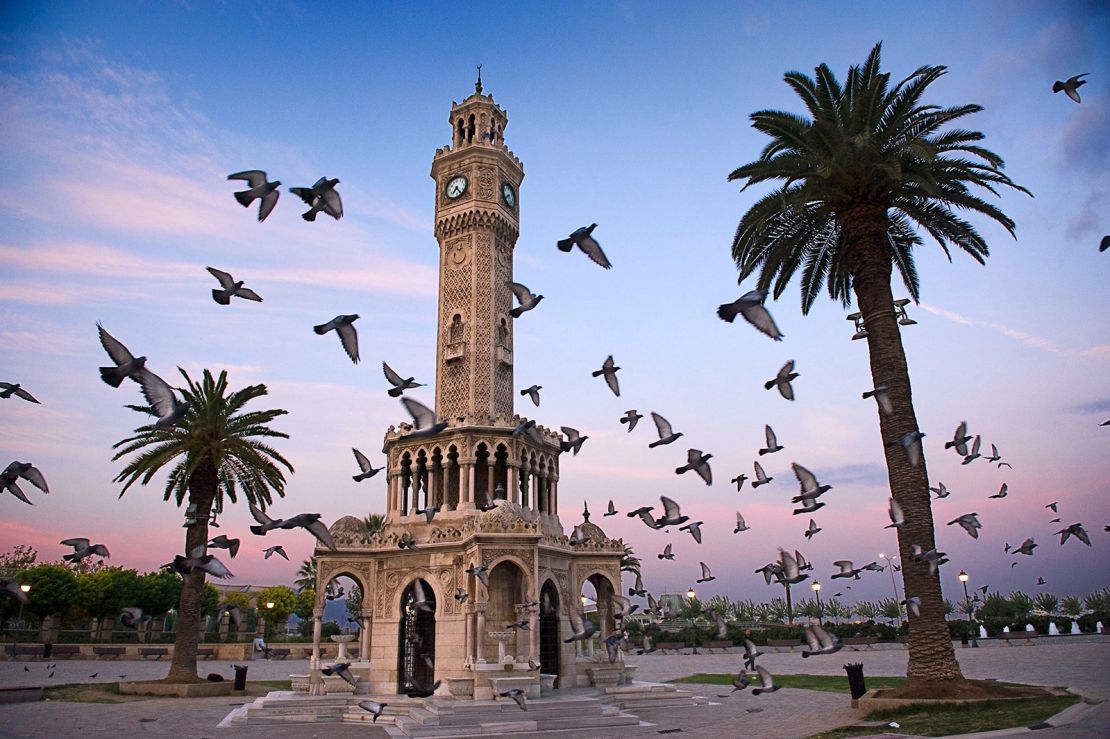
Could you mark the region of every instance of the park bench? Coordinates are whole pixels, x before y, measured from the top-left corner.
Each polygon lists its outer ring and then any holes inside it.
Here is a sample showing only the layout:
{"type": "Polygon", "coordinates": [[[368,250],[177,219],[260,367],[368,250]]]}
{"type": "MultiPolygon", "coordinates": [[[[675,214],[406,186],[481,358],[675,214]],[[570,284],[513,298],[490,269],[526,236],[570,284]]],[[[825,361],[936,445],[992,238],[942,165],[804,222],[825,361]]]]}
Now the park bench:
{"type": "Polygon", "coordinates": [[[871,649],[873,645],[879,643],[879,638],[875,636],[865,636],[861,637],[846,637],[841,640],[842,644],[846,646],[852,647],[854,651],[860,651],[855,648],[861,646],[867,649],[871,649]]]}
{"type": "Polygon", "coordinates": [[[170,651],[166,648],[140,648],[139,651],[140,656],[144,658],[152,656],[156,656],[156,661],[161,659],[163,656],[167,656],[170,651]]]}
{"type": "Polygon", "coordinates": [[[209,659],[213,658],[215,654],[215,650],[212,648],[198,648],[196,654],[198,658],[209,659]]]}
{"type": "Polygon", "coordinates": [[[42,647],[35,645],[14,645],[9,648],[9,652],[13,657],[18,656],[38,656],[42,654],[42,647]]]}
{"type": "Polygon", "coordinates": [[[98,657],[109,657],[117,659],[126,653],[126,648],[121,646],[120,647],[106,646],[93,646],[93,653],[98,657]]]}
{"type": "Polygon", "coordinates": [[[291,655],[291,649],[285,648],[273,648],[270,652],[271,658],[275,658],[284,660],[291,655]]]}
{"type": "Polygon", "coordinates": [[[768,639],[767,644],[768,647],[779,648],[787,648],[792,649],[793,647],[800,646],[801,642],[800,639],[768,639]]]}
{"type": "Polygon", "coordinates": [[[703,643],[702,646],[706,651],[717,649],[726,651],[734,645],[731,640],[711,640],[703,643]]]}
{"type": "Polygon", "coordinates": [[[686,648],[684,642],[660,642],[656,644],[656,649],[661,653],[665,653],[668,651],[681,651],[686,648]]]}
{"type": "Polygon", "coordinates": [[[51,654],[51,658],[56,658],[61,657],[70,658],[79,657],[81,653],[79,645],[53,645],[51,654]]]}

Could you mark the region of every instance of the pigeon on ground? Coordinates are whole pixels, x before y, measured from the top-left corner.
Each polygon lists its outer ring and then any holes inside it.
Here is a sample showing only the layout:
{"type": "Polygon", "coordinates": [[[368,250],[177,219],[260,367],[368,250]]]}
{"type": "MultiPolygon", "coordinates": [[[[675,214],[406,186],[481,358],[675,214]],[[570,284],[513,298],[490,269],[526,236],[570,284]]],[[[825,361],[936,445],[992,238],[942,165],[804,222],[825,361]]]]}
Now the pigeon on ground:
{"type": "Polygon", "coordinates": [[[537,408],[540,404],[540,396],[539,392],[543,387],[535,384],[520,391],[520,395],[523,396],[527,395],[530,399],[537,408]]]}
{"type": "Polygon", "coordinates": [[[736,484],[738,493],[742,488],[744,483],[748,478],[745,474],[741,474],[736,477],[731,479],[730,482],[736,484]]]}
{"type": "Polygon", "coordinates": [[[669,444],[673,442],[683,435],[683,432],[674,433],[671,424],[663,417],[655,412],[650,412],[656,427],[659,439],[647,445],[651,448],[669,444]]]}
{"type": "Polygon", "coordinates": [[[133,607],[127,607],[122,609],[120,616],[121,623],[126,627],[132,629],[137,629],[141,626],[152,621],[152,616],[148,614],[144,616],[141,608],[133,607]]]}
{"type": "Polygon", "coordinates": [[[74,553],[63,555],[62,559],[65,561],[76,563],[81,561],[90,556],[96,555],[105,558],[110,557],[109,551],[105,545],[101,544],[91,545],[90,539],[84,538],[73,538],[60,541],[60,545],[73,547],[74,553]]]}
{"type": "Polygon", "coordinates": [[[794,401],[794,393],[791,381],[800,375],[794,371],[795,361],[790,359],[780,369],[775,378],[763,384],[765,389],[769,390],[776,386],[781,394],[786,400],[794,401]]]}
{"type": "Polygon", "coordinates": [[[264,550],[264,559],[269,559],[272,555],[276,554],[284,558],[288,561],[289,557],[281,545],[274,545],[276,546],[269,547],[264,550]]]}
{"type": "Polygon", "coordinates": [[[359,701],[358,706],[372,715],[373,715],[372,723],[376,723],[377,719],[381,716],[385,707],[389,704],[376,702],[369,700],[362,700],[364,701],[359,701]]]}
{"type": "Polygon", "coordinates": [[[337,220],[343,218],[343,209],[340,195],[334,188],[339,182],[337,178],[329,179],[321,176],[311,188],[293,187],[289,188],[290,192],[300,197],[305,204],[310,206],[308,211],[302,214],[302,218],[309,222],[315,221],[317,212],[323,211],[337,220]]]}
{"type": "Polygon", "coordinates": [[[811,539],[814,535],[822,530],[822,528],[817,526],[814,519],[810,518],[808,529],[804,533],[804,535],[807,540],[811,539]]]}
{"type": "Polygon", "coordinates": [[[1088,81],[1080,79],[1090,73],[1083,73],[1069,78],[1067,81],[1055,81],[1052,88],[1054,93],[1062,91],[1077,104],[1081,102],[1080,96],[1077,89],[1088,81]]]}
{"type": "Polygon", "coordinates": [[[582,613],[575,607],[571,606],[568,611],[573,631],[571,636],[563,641],[569,643],[576,641],[584,641],[589,639],[597,630],[596,626],[582,613]]]}
{"type": "Polygon", "coordinates": [[[562,433],[568,438],[564,441],[560,441],[560,447],[563,452],[572,451],[576,456],[584,443],[589,437],[581,435],[579,431],[571,427],[562,426],[561,429],[562,433]]]}
{"type": "Polygon", "coordinates": [[[385,468],[383,467],[374,468],[366,456],[361,453],[357,448],[352,448],[352,452],[361,471],[360,474],[352,476],[352,479],[357,482],[370,478],[385,468]]]}
{"type": "MultiPolygon", "coordinates": [[[[413,377],[403,378],[390,367],[387,363],[383,361],[382,366],[384,375],[387,380],[392,386],[387,392],[390,397],[399,397],[406,390],[424,386],[422,383],[416,383],[413,377]]],[[[357,355],[357,343],[355,351],[357,355]]],[[[342,340],[342,332],[340,335],[342,340]]]]}
{"type": "Polygon", "coordinates": [[[676,526],[684,523],[689,520],[689,517],[681,514],[679,505],[673,500],[665,496],[659,496],[664,508],[664,515],[656,519],[655,524],[656,528],[662,528],[670,526],[676,526]]]}
{"type": "Polygon", "coordinates": [[[688,531],[697,543],[701,544],[702,538],[700,527],[704,522],[700,521],[695,522],[691,522],[679,528],[680,531],[688,531]]]}
{"type": "Polygon", "coordinates": [[[759,650],[757,646],[749,639],[746,636],[743,641],[745,650],[744,659],[744,663],[746,668],[755,670],[755,662],[758,657],[763,655],[763,652],[759,650]]]}
{"type": "Polygon", "coordinates": [[[0,382],[0,399],[7,399],[15,396],[32,403],[41,404],[31,393],[22,388],[21,384],[17,383],[0,382]]]}
{"type": "Polygon", "coordinates": [[[541,302],[544,296],[534,294],[523,284],[510,281],[506,283],[518,302],[518,306],[508,311],[510,316],[518,319],[523,313],[533,309],[541,302]]]}
{"type": "Polygon", "coordinates": [[[628,432],[630,432],[634,429],[642,415],[634,409],[626,411],[624,416],[620,419],[620,423],[624,424],[628,424],[628,432]]]}
{"type": "Polygon", "coordinates": [[[889,397],[888,388],[886,385],[878,385],[873,390],[862,393],[862,398],[874,397],[881,412],[886,415],[891,415],[893,412],[893,404],[889,397]]]}
{"type": "Polygon", "coordinates": [[[697,584],[698,583],[708,582],[717,579],[712,574],[710,568],[703,562],[699,562],[702,572],[702,577],[696,580],[697,584]]]}
{"type": "Polygon", "coordinates": [[[768,294],[766,290],[753,290],[743,295],[734,302],[720,305],[717,311],[718,317],[727,322],[732,323],[738,314],[760,331],[776,341],[781,341],[784,335],[779,330],[773,318],[763,304],[768,294]]]}
{"type": "Polygon", "coordinates": [[[688,449],[688,463],[675,469],[676,474],[682,474],[691,470],[695,471],[705,482],[708,486],[712,484],[712,473],[708,461],[713,455],[711,454],[703,454],[700,450],[694,449],[688,449]]]}
{"type": "Polygon", "coordinates": [[[833,563],[841,571],[832,575],[830,579],[849,578],[860,580],[859,574],[863,571],[863,568],[855,568],[852,561],[840,560],[833,563]]]}
{"type": "Polygon", "coordinates": [[[212,539],[208,542],[208,546],[211,547],[227,549],[232,559],[236,556],[240,545],[240,538],[229,539],[226,535],[221,534],[212,539]]]}
{"type": "Polygon", "coordinates": [[[901,445],[911,465],[916,467],[920,464],[922,456],[922,449],[921,440],[926,434],[919,431],[914,431],[901,435],[897,441],[889,443],[888,446],[901,445]]]}
{"type": "Polygon", "coordinates": [[[1054,533],[1061,535],[1060,545],[1063,545],[1071,535],[1091,548],[1091,542],[1088,534],[1081,523],[1077,523],[1054,533]]]}
{"type": "Polygon", "coordinates": [[[746,523],[743,517],[739,511],[736,514],[736,519],[737,521],[736,526],[733,531],[733,533],[738,533],[749,530],[750,528],[746,523]]]}
{"type": "Polygon", "coordinates": [[[950,494],[950,491],[948,490],[943,482],[939,482],[937,487],[930,487],[929,490],[935,494],[937,499],[947,498],[950,494]]]}
{"type": "Polygon", "coordinates": [[[243,207],[248,207],[256,199],[261,199],[258,215],[258,222],[264,221],[274,208],[280,196],[280,192],[277,188],[281,185],[280,181],[267,182],[267,172],[259,170],[248,170],[228,175],[228,180],[246,180],[250,189],[233,193],[236,199],[243,207]]]}
{"type": "Polygon", "coordinates": [[[581,227],[572,232],[569,237],[558,241],[557,246],[561,251],[570,252],[575,245],[593,261],[605,269],[611,269],[611,264],[592,234],[597,225],[595,222],[588,227],[581,227]]]}
{"type": "Polygon", "coordinates": [[[1033,554],[1033,550],[1037,545],[1033,538],[1027,538],[1020,547],[1014,548],[1012,553],[1013,555],[1022,554],[1032,556],[1033,554]]]}
{"type": "Polygon", "coordinates": [[[206,554],[206,546],[202,545],[193,548],[188,558],[181,555],[175,555],[173,568],[180,574],[184,575],[196,570],[200,570],[218,579],[228,579],[235,575],[219,560],[215,556],[206,554]]]}
{"type": "Polygon", "coordinates": [[[222,289],[212,289],[212,298],[220,305],[229,305],[231,297],[238,297],[242,299],[258,302],[263,302],[262,298],[252,290],[244,287],[244,280],[236,281],[229,273],[210,267],[206,267],[207,271],[219,281],[222,289]]]}
{"type": "Polygon", "coordinates": [[[162,378],[145,367],[138,371],[136,378],[140,386],[143,395],[150,407],[150,411],[157,419],[153,426],[158,429],[166,429],[175,427],[185,416],[192,406],[187,400],[179,402],[173,388],[162,378]]]}
{"type": "Polygon", "coordinates": [[[33,505],[16,482],[20,478],[25,479],[37,488],[48,494],[49,490],[47,482],[41,472],[30,463],[25,463],[13,460],[0,474],[0,493],[6,490],[25,503],[33,505]]]}
{"type": "Polygon", "coordinates": [[[5,595],[19,601],[21,603],[25,604],[29,601],[26,593],[22,591],[18,582],[14,580],[8,580],[0,579],[0,595],[5,595]]]}
{"type": "Polygon", "coordinates": [[[944,449],[954,448],[959,455],[967,457],[968,453],[967,442],[972,439],[967,433],[967,421],[961,421],[954,433],[953,439],[945,443],[944,449]]]}
{"type": "Polygon", "coordinates": [[[962,515],[955,519],[947,523],[947,525],[959,524],[972,538],[976,539],[979,537],[978,530],[982,527],[977,517],[978,513],[971,513],[962,515]]]}
{"type": "Polygon", "coordinates": [[[607,512],[603,514],[603,517],[608,517],[616,515],[619,513],[616,509],[611,498],[608,502],[607,512]]]}
{"type": "Polygon", "coordinates": [[[107,332],[100,323],[97,323],[98,333],[101,344],[116,366],[99,368],[101,379],[108,385],[118,388],[124,379],[129,377],[138,382],[138,374],[145,366],[146,356],[135,358],[126,347],[107,332]]]}
{"type": "Polygon", "coordinates": [[[760,463],[757,460],[754,464],[754,470],[756,478],[752,483],[752,488],[755,489],[762,485],[770,483],[775,478],[771,477],[767,477],[760,463]]]}
{"type": "Polygon", "coordinates": [[[1058,501],[1055,501],[1043,507],[1047,509],[1051,509],[1054,513],[1058,513],[1058,501]]]}
{"type": "Polygon", "coordinates": [[[527,711],[526,698],[526,691],[520,688],[513,688],[503,692],[498,692],[498,697],[503,697],[510,698],[518,705],[521,710],[527,711]]]}
{"type": "Polygon", "coordinates": [[[657,555],[659,559],[664,560],[674,560],[674,555],[672,549],[672,543],[667,543],[662,554],[657,555]]]}
{"type": "Polygon", "coordinates": [[[489,585],[488,568],[485,566],[477,565],[473,565],[464,571],[474,576],[484,584],[488,589],[489,585]]]}
{"type": "Polygon", "coordinates": [[[316,334],[323,335],[334,329],[337,333],[343,348],[353,363],[358,364],[359,358],[357,331],[352,323],[359,318],[359,314],[340,314],[327,323],[314,326],[313,329],[316,334]]]}
{"type": "Polygon", "coordinates": [[[987,497],[990,499],[999,498],[1003,498],[1007,497],[1008,493],[1008,487],[1007,483],[1003,483],[1000,488],[999,492],[996,494],[987,497]]]}
{"type": "Polygon", "coordinates": [[[905,524],[906,520],[902,508],[892,496],[889,500],[888,513],[891,523],[883,528],[902,528],[905,524]]]}
{"type": "Polygon", "coordinates": [[[351,664],[348,662],[337,663],[325,668],[321,669],[322,674],[329,676],[336,675],[351,685],[357,687],[357,679],[349,670],[351,664]]]}
{"type": "Polygon", "coordinates": [[[809,648],[802,651],[802,657],[806,658],[817,655],[831,654],[840,651],[843,646],[838,639],[829,635],[820,625],[806,625],[804,631],[805,639],[809,648]]]}
{"type": "Polygon", "coordinates": [[[765,425],[765,436],[766,446],[758,450],[758,455],[761,456],[782,450],[784,447],[778,444],[776,435],[773,430],[769,425],[765,425]]]}
{"type": "Polygon", "coordinates": [[[774,685],[773,680],[773,676],[766,669],[761,666],[757,666],[756,670],[760,678],[762,687],[760,688],[753,688],[750,692],[754,695],[759,695],[763,693],[769,693],[779,690],[781,686],[774,685]]]}
{"type": "Polygon", "coordinates": [[[619,381],[615,373],[622,368],[615,366],[613,356],[609,355],[604,362],[601,369],[592,372],[592,377],[597,377],[603,375],[608,386],[615,396],[620,397],[619,381]]]}
{"type": "Polygon", "coordinates": [[[249,505],[250,512],[259,525],[249,526],[254,535],[264,535],[269,531],[275,529],[291,529],[300,527],[312,534],[325,546],[332,551],[338,551],[326,525],[320,520],[320,514],[314,513],[302,513],[287,519],[273,519],[254,505],[249,505]]]}

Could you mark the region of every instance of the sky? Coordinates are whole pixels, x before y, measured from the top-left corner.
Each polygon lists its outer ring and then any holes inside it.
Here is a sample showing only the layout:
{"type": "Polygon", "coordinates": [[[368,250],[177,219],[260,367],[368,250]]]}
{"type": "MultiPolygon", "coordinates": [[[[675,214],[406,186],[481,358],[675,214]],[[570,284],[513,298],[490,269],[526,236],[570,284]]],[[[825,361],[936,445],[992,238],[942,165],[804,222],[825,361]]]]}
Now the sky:
{"type": "MultiPolygon", "coordinates": [[[[977,102],[986,110],[965,120],[1035,197],[1011,191],[994,200],[1016,223],[1016,240],[993,222],[970,216],[992,248],[986,268],[928,242],[915,253],[923,291],[903,335],[931,484],[943,481],[953,494],[933,504],[947,598],[962,598],[956,573],[965,568],[972,586],[1081,595],[1109,584],[1110,440],[1110,300],[1110,256],[1097,246],[1110,227],[1110,10],[1100,3],[619,3],[483,4],[479,10],[452,3],[113,3],[27,2],[0,6],[0,340],[0,380],[23,383],[43,404],[0,400],[0,463],[29,460],[45,473],[51,494],[28,490],[34,507],[0,496],[0,552],[24,542],[57,560],[62,538],[85,536],[110,546],[110,564],[152,570],[183,547],[182,512],[162,500],[162,476],[120,498],[111,446],[143,421],[123,405],[141,399],[131,382],[114,391],[99,380],[98,320],[164,378],[226,368],[233,387],[264,382],[270,394],[252,405],[290,411],[271,425],[292,437],[275,445],[296,467],[273,513],[320,512],[325,520],[385,511],[385,479],[354,483],[353,446],[379,464],[383,431],[408,417],[387,393],[379,361],[429,384],[434,376],[438,247],[432,232],[435,184],[428,176],[434,151],[450,142],[449,106],[472,93],[475,69],[509,118],[505,142],[525,165],[514,276],[546,299],[515,323],[516,385],[543,385],[540,408],[517,396],[516,411],[550,428],[571,425],[589,436],[580,454],[560,461],[560,516],[568,532],[588,500],[596,522],[643,557],[645,583],[652,592],[686,590],[707,562],[717,576],[698,595],[763,600],[782,594],[753,572],[784,548],[802,550],[826,584],[837,559],[866,563],[897,548],[887,518],[886,475],[874,404],[859,397],[871,384],[864,341],[852,341],[847,309],[824,297],[803,317],[796,284],[768,305],[786,338],[777,344],[743,323],[724,324],[714,311],[753,286],[738,285],[730,251],[735,224],[763,190],[742,191],[727,173],[757,157],[767,140],[749,127],[749,114],[762,109],[803,110],[781,77],[827,63],[840,78],[881,40],[884,69],[900,79],[926,63],[949,67],[928,96],[940,106],[977,102]],[[290,187],[338,176],[346,217],[307,223],[288,192],[264,224],[235,202],[227,173],[258,168],[290,187]],[[635,519],[600,516],[610,498],[621,511],[658,503],[660,494],[674,498],[703,526],[704,542],[648,529],[635,519]],[[802,536],[809,517],[790,515],[794,461],[832,485],[811,543],[802,536]],[[964,465],[943,443],[962,419],[1014,467],[964,465]],[[613,270],[555,250],[553,241],[592,221],[613,270]],[[341,313],[357,313],[362,363],[348,362],[334,336],[316,337],[310,327],[341,313]],[[263,296],[264,303],[214,304],[206,265],[229,271],[263,296]],[[738,492],[727,480],[751,469],[769,423],[785,449],[762,459],[773,484],[738,492]],[[656,450],[648,417],[629,435],[617,421],[628,408],[660,412],[685,437],[656,450]],[[714,486],[673,472],[691,446],[713,454],[714,486]],[[1054,501],[1064,524],[1084,522],[1094,545],[1059,544],[1045,504],[1054,501]],[[793,404],[761,387],[788,358],[798,363],[793,404]],[[622,368],[620,399],[589,375],[611,353],[622,368]],[[1079,105],[1052,90],[1053,81],[1090,71],[1079,105]],[[984,525],[978,541],[944,522],[974,510],[984,525]],[[1041,546],[1014,568],[1002,547],[1029,537],[1041,546]],[[674,543],[675,562],[657,560],[666,542],[674,543]],[[732,534],[737,510],[752,530],[732,534]],[[1006,481],[1009,498],[987,500],[1006,481]]],[[[245,506],[224,513],[218,533],[244,537],[243,551],[229,563],[238,584],[288,584],[314,542],[301,531],[252,538],[245,506]],[[282,543],[293,561],[261,559],[262,547],[282,543]]],[[[848,602],[891,596],[889,576],[872,573],[841,593],[848,602]]],[[[426,387],[412,394],[430,405],[435,395],[426,387]]]]}

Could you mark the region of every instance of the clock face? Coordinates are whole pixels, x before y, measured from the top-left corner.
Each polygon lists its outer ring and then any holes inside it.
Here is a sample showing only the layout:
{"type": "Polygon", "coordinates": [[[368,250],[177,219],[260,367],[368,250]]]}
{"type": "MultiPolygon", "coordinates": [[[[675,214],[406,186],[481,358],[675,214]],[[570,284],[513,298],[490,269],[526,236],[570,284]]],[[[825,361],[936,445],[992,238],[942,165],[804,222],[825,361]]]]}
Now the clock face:
{"type": "Polygon", "coordinates": [[[515,208],[516,202],[516,194],[512,185],[504,181],[501,186],[501,191],[502,197],[506,205],[510,208],[515,208]]]}
{"type": "Polygon", "coordinates": [[[451,199],[455,199],[459,197],[466,191],[468,184],[468,179],[464,176],[460,175],[448,180],[445,190],[447,197],[451,199]]]}

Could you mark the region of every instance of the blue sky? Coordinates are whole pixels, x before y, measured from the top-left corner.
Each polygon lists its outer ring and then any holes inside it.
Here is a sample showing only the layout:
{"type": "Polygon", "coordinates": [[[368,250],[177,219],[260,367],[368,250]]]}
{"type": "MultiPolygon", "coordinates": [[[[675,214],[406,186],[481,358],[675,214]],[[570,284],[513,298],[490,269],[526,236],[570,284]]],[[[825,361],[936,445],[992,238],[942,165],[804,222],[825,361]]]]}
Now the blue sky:
{"type": "MultiPolygon", "coordinates": [[[[437,248],[432,232],[431,155],[450,140],[449,105],[473,91],[474,65],[482,63],[485,87],[509,114],[506,142],[525,165],[515,277],[547,297],[515,324],[517,385],[543,384],[543,405],[516,407],[548,427],[575,426],[591,437],[578,457],[562,460],[562,519],[568,530],[586,499],[609,535],[622,536],[645,558],[648,588],[685,590],[705,560],[719,577],[704,593],[759,599],[779,594],[752,572],[783,547],[802,549],[826,581],[837,558],[866,562],[895,547],[886,523],[885,473],[873,406],[858,397],[870,384],[866,354],[839,305],[824,299],[802,318],[795,286],[770,306],[787,340],[777,345],[745,326],[720,323],[714,308],[740,294],[729,252],[734,225],[759,192],[740,193],[726,174],[757,156],[765,141],[747,125],[750,112],[766,108],[801,110],[781,75],[825,62],[841,77],[881,39],[884,68],[900,78],[924,63],[950,67],[929,98],[939,104],[980,103],[986,111],[967,120],[1007,162],[1007,172],[1036,196],[1005,192],[998,203],[1018,223],[1016,241],[995,224],[972,218],[993,248],[986,268],[927,244],[917,255],[923,298],[904,337],[932,483],[943,481],[954,493],[933,507],[938,522],[977,510],[985,523],[980,541],[943,525],[937,536],[954,563],[942,574],[950,598],[961,566],[996,590],[1033,589],[1040,575],[1059,596],[1107,585],[1107,493],[1110,403],[1109,254],[1098,254],[1097,241],[1110,230],[1110,107],[1108,11],[1097,3],[930,3],[929,4],[583,3],[521,9],[514,4],[411,4],[179,3],[27,3],[0,9],[0,206],[0,379],[23,382],[44,404],[0,403],[0,461],[32,461],[44,471],[53,491],[27,508],[10,496],[0,499],[0,550],[27,541],[55,559],[60,538],[86,535],[110,545],[114,564],[153,569],[181,547],[180,517],[161,498],[160,484],[118,497],[110,448],[141,420],[120,406],[138,397],[129,385],[115,393],[98,380],[97,320],[168,379],[175,369],[228,368],[233,385],[265,382],[272,394],[262,403],[291,411],[274,425],[293,436],[279,447],[297,467],[275,512],[319,511],[326,520],[384,509],[384,482],[352,483],[351,445],[376,454],[384,428],[406,418],[379,375],[380,359],[426,383],[433,377],[437,248]],[[289,187],[338,176],[347,216],[306,225],[288,193],[263,225],[234,202],[227,172],[262,168],[289,187]],[[704,545],[599,514],[610,497],[621,510],[657,501],[668,494],[707,524],[704,545]],[[807,520],[789,515],[793,460],[834,485],[813,543],[801,537],[807,520]],[[1014,464],[1013,471],[960,463],[942,444],[962,419],[1014,464]],[[687,436],[672,448],[647,450],[648,426],[627,436],[616,420],[631,407],[660,412],[687,436]],[[609,273],[554,249],[553,240],[590,221],[615,267],[609,273]],[[787,449],[764,460],[776,483],[737,494],[726,480],[750,468],[767,422],[787,449]],[[314,337],[310,326],[351,311],[360,314],[361,365],[348,363],[333,337],[314,337]],[[213,304],[207,264],[230,271],[264,296],[264,304],[213,304]],[[1096,546],[1056,545],[1043,504],[1059,499],[1063,523],[1085,522],[1096,546]],[[672,474],[687,446],[714,453],[715,486],[672,474]],[[789,358],[798,363],[797,400],[790,404],[760,387],[789,358]],[[619,400],[588,374],[611,352],[623,368],[619,400]],[[1090,71],[1081,106],[1050,91],[1054,80],[1090,71]],[[1035,557],[1012,570],[1001,546],[1031,536],[1041,545],[1035,557]],[[735,510],[743,512],[753,531],[731,535],[735,510]],[[653,555],[674,541],[677,561],[661,564],[653,555]],[[1005,480],[1010,498],[986,500],[1005,480]]],[[[262,559],[253,537],[231,566],[241,583],[287,583],[295,566],[262,559]]],[[[886,575],[857,582],[847,600],[885,596],[886,575]]],[[[287,532],[281,540],[295,562],[309,555],[310,540],[287,532]]],[[[226,514],[223,533],[248,535],[246,510],[226,514]]]]}

